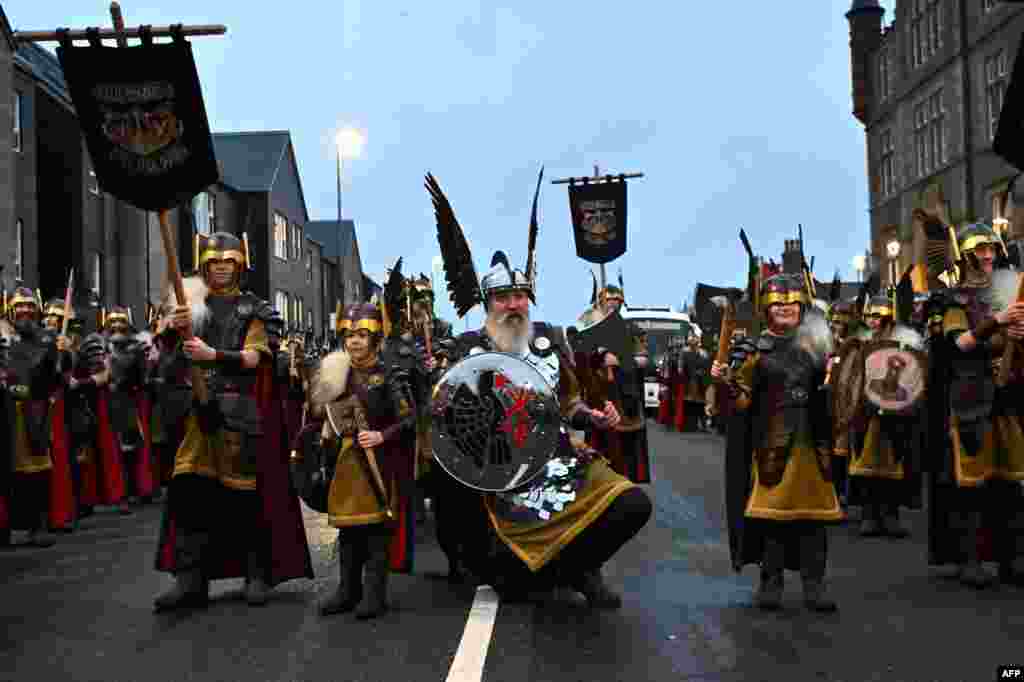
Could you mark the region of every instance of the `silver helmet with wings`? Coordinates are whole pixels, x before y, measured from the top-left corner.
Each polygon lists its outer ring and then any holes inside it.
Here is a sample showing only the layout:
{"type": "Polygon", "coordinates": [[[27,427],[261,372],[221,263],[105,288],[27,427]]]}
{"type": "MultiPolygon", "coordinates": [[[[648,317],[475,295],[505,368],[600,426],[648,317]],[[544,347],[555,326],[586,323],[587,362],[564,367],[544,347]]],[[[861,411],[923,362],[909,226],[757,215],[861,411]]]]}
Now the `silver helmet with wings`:
{"type": "Polygon", "coordinates": [[[437,226],[438,240],[444,265],[449,296],[460,318],[479,303],[486,307],[489,295],[510,291],[525,291],[532,302],[536,303],[536,242],[539,229],[537,215],[539,193],[544,171],[542,166],[539,174],[533,200],[528,235],[527,259],[524,271],[512,268],[504,251],[495,251],[489,269],[481,279],[477,276],[468,242],[449,202],[433,175],[427,173],[425,185],[433,201],[437,226]]]}

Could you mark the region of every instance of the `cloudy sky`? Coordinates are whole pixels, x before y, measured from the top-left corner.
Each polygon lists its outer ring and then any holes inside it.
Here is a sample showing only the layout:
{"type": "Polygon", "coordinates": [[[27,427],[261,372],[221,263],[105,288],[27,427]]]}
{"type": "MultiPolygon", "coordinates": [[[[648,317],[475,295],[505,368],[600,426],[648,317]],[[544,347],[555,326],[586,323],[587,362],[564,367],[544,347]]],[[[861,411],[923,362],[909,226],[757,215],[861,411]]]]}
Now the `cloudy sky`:
{"type": "MultiPolygon", "coordinates": [[[[209,119],[215,131],[290,129],[311,217],[329,219],[337,215],[333,132],[346,125],[363,131],[366,142],[358,159],[345,160],[342,213],[355,220],[365,271],[377,278],[401,255],[410,270],[428,272],[438,249],[431,205],[421,180],[428,170],[438,178],[470,240],[480,273],[499,247],[521,268],[525,258],[530,203],[538,169],[544,164],[547,179],[592,173],[594,163],[611,173],[642,171],[647,177],[629,183],[628,253],[607,267],[612,280],[621,268],[629,303],[678,305],[692,296],[696,283],[740,285],[746,261],[737,230],[745,228],[757,253],[779,260],[784,239],[795,237],[798,222],[804,225],[805,251],[823,280],[839,269],[844,278],[855,279],[850,259],[867,246],[869,225],[863,129],[851,114],[847,0],[803,0],[798,3],[727,2],[673,2],[638,0],[628,3],[452,0],[436,3],[383,0],[303,1],[273,4],[236,0],[178,0],[171,11],[151,1],[122,2],[127,24],[224,23],[226,37],[193,39],[209,119]]],[[[589,303],[591,267],[575,256],[566,187],[544,183],[540,203],[538,318],[567,324],[589,303]]],[[[106,0],[23,1],[3,3],[11,24],[21,30],[109,25],[106,0]]],[[[894,0],[883,1],[889,22],[894,0]]],[[[468,324],[480,323],[480,313],[470,313],[468,324]]]]}

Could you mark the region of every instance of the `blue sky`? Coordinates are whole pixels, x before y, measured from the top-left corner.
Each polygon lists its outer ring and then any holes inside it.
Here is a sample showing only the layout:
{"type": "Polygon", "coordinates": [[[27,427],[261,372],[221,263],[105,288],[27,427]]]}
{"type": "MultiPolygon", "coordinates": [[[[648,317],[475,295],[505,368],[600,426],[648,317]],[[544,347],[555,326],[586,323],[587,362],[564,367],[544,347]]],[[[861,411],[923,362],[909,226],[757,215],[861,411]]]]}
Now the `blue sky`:
{"type": "MultiPolygon", "coordinates": [[[[401,255],[409,270],[428,272],[438,250],[431,204],[421,181],[427,170],[439,178],[471,243],[480,273],[496,248],[504,249],[520,268],[525,259],[530,202],[538,168],[546,165],[546,179],[591,173],[594,163],[610,173],[642,171],[647,177],[629,183],[629,251],[607,267],[610,280],[622,269],[628,302],[678,305],[692,296],[696,283],[741,285],[746,258],[736,234],[744,227],[757,253],[778,260],[785,238],[795,237],[797,222],[804,225],[805,250],[822,280],[837,270],[854,280],[851,258],[867,246],[869,226],[864,134],[851,111],[847,0],[802,0],[798,3],[633,1],[629,3],[449,0],[437,3],[349,0],[277,4],[219,0],[178,0],[171,11],[152,2],[123,2],[127,24],[223,23],[229,28],[226,37],[193,39],[208,115],[215,132],[287,128],[292,133],[310,217],[328,219],[337,215],[332,132],[347,124],[365,131],[366,143],[360,159],[345,161],[342,213],[356,222],[364,269],[377,279],[401,255]]],[[[540,202],[538,318],[567,324],[589,303],[589,265],[575,257],[566,188],[545,183],[540,202]]],[[[3,3],[12,26],[21,30],[110,25],[106,0],[3,3]]],[[[894,0],[883,2],[890,22],[894,0]]],[[[479,310],[470,314],[469,324],[480,323],[479,310]]]]}

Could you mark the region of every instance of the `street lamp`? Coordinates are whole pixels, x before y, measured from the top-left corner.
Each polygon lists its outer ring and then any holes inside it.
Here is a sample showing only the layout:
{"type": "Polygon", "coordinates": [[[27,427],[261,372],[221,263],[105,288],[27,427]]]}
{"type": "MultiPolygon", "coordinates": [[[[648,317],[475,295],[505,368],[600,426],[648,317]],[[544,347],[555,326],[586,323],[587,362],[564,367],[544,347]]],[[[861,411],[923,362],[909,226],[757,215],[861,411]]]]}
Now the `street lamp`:
{"type": "Polygon", "coordinates": [[[858,254],[852,258],[852,265],[858,276],[858,282],[863,282],[863,274],[866,268],[866,256],[863,254],[858,254]]]}
{"type": "Polygon", "coordinates": [[[341,253],[342,213],[342,158],[356,159],[360,157],[365,143],[365,136],[357,129],[350,127],[342,127],[335,132],[334,139],[336,154],[337,188],[337,220],[338,224],[336,235],[337,257],[337,278],[340,283],[342,274],[341,253]]]}
{"type": "Polygon", "coordinates": [[[890,279],[892,286],[896,286],[897,267],[896,263],[901,251],[901,244],[897,239],[889,241],[886,248],[890,263],[890,279]]]}

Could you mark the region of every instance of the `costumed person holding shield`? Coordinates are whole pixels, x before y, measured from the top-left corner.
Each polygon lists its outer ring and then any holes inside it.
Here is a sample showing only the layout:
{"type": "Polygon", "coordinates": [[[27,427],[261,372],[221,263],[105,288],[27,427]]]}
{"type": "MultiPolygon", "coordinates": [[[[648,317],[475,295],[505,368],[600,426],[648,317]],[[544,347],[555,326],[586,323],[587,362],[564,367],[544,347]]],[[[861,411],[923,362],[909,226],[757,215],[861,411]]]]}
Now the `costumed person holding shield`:
{"type": "Polygon", "coordinates": [[[478,281],[469,246],[447,199],[432,175],[425,182],[433,200],[449,291],[460,317],[481,303],[487,313],[484,328],[459,335],[457,360],[435,390],[431,407],[433,452],[439,464],[474,493],[462,500],[467,566],[479,579],[494,586],[505,600],[525,599],[532,590],[566,586],[583,594],[592,608],[619,608],[622,600],[605,582],[601,567],[645,525],[653,509],[649,497],[642,489],[612,470],[602,456],[582,442],[570,442],[568,429],[614,428],[621,416],[609,400],[598,411],[584,405],[563,331],[530,318],[530,306],[535,297],[538,180],[530,223],[526,271],[513,270],[503,252],[495,252],[489,271],[478,281]]]}
{"type": "Polygon", "coordinates": [[[933,294],[942,303],[942,335],[931,339],[932,364],[936,366],[934,412],[945,420],[934,419],[929,432],[949,434],[950,439],[938,438],[928,447],[934,459],[929,494],[929,565],[958,564],[962,583],[979,589],[990,585],[993,577],[981,566],[984,561],[997,561],[1001,581],[1024,583],[1024,498],[1020,487],[1024,477],[1024,439],[1020,412],[1024,399],[1024,377],[1019,346],[1024,335],[1024,311],[1018,272],[994,268],[1003,248],[999,235],[986,223],[967,224],[956,233],[936,219],[923,216],[925,235],[936,253],[946,246],[945,264],[959,272],[958,286],[933,294]]]}
{"type": "Polygon", "coordinates": [[[849,504],[862,507],[860,535],[866,537],[884,535],[893,538],[904,538],[910,534],[899,518],[899,507],[921,508],[920,429],[924,428],[923,412],[925,371],[924,339],[911,328],[895,322],[895,308],[892,296],[880,295],[869,299],[865,315],[872,336],[869,341],[851,341],[855,346],[845,348],[835,373],[835,414],[852,416],[837,427],[849,430],[848,451],[839,450],[838,455],[848,455],[849,504]],[[911,396],[907,387],[902,385],[901,378],[910,363],[919,371],[916,395],[911,396]]]}
{"type": "Polygon", "coordinates": [[[736,414],[747,420],[747,428],[730,430],[730,439],[745,439],[727,444],[727,457],[744,457],[747,472],[732,476],[737,469],[728,465],[727,498],[746,497],[742,518],[730,518],[730,541],[736,571],[750,563],[761,564],[761,579],[754,603],[761,609],[774,610],[781,606],[785,568],[801,572],[806,607],[816,611],[834,611],[838,607],[826,589],[827,524],[841,520],[843,515],[831,480],[831,431],[824,383],[826,358],[831,349],[831,335],[822,317],[805,312],[810,301],[800,276],[777,275],[767,278],[760,287],[759,304],[766,317],[767,329],[756,341],[740,342],[732,347],[732,372],[722,363],[714,362],[710,371],[715,380],[725,382],[734,397],[736,414]]]}
{"type": "Polygon", "coordinates": [[[401,366],[386,367],[379,356],[381,341],[386,334],[381,308],[372,304],[358,304],[347,307],[339,324],[344,336],[344,350],[328,354],[321,362],[310,392],[314,415],[324,413],[323,439],[329,452],[337,453],[327,501],[328,523],[338,529],[339,582],[334,593],[319,605],[320,614],[326,616],[354,610],[361,621],[378,617],[387,610],[387,583],[392,567],[407,568],[411,560],[410,502],[413,480],[414,453],[405,436],[415,427],[416,406],[408,374],[401,366]]]}
{"type": "Polygon", "coordinates": [[[197,397],[186,420],[184,439],[178,449],[161,532],[157,569],[174,573],[175,587],[155,599],[156,611],[206,605],[210,579],[246,577],[245,598],[252,607],[266,604],[271,587],[289,579],[314,577],[299,502],[290,481],[282,415],[282,391],[275,378],[274,355],[279,351],[282,319],[267,302],[240,288],[242,275],[249,261],[247,244],[234,235],[218,232],[207,237],[197,236],[197,266],[202,276],[186,279],[186,301],[174,309],[173,324],[183,336],[190,336],[178,349],[201,372],[193,381],[204,381],[209,392],[208,403],[197,397]]]}

